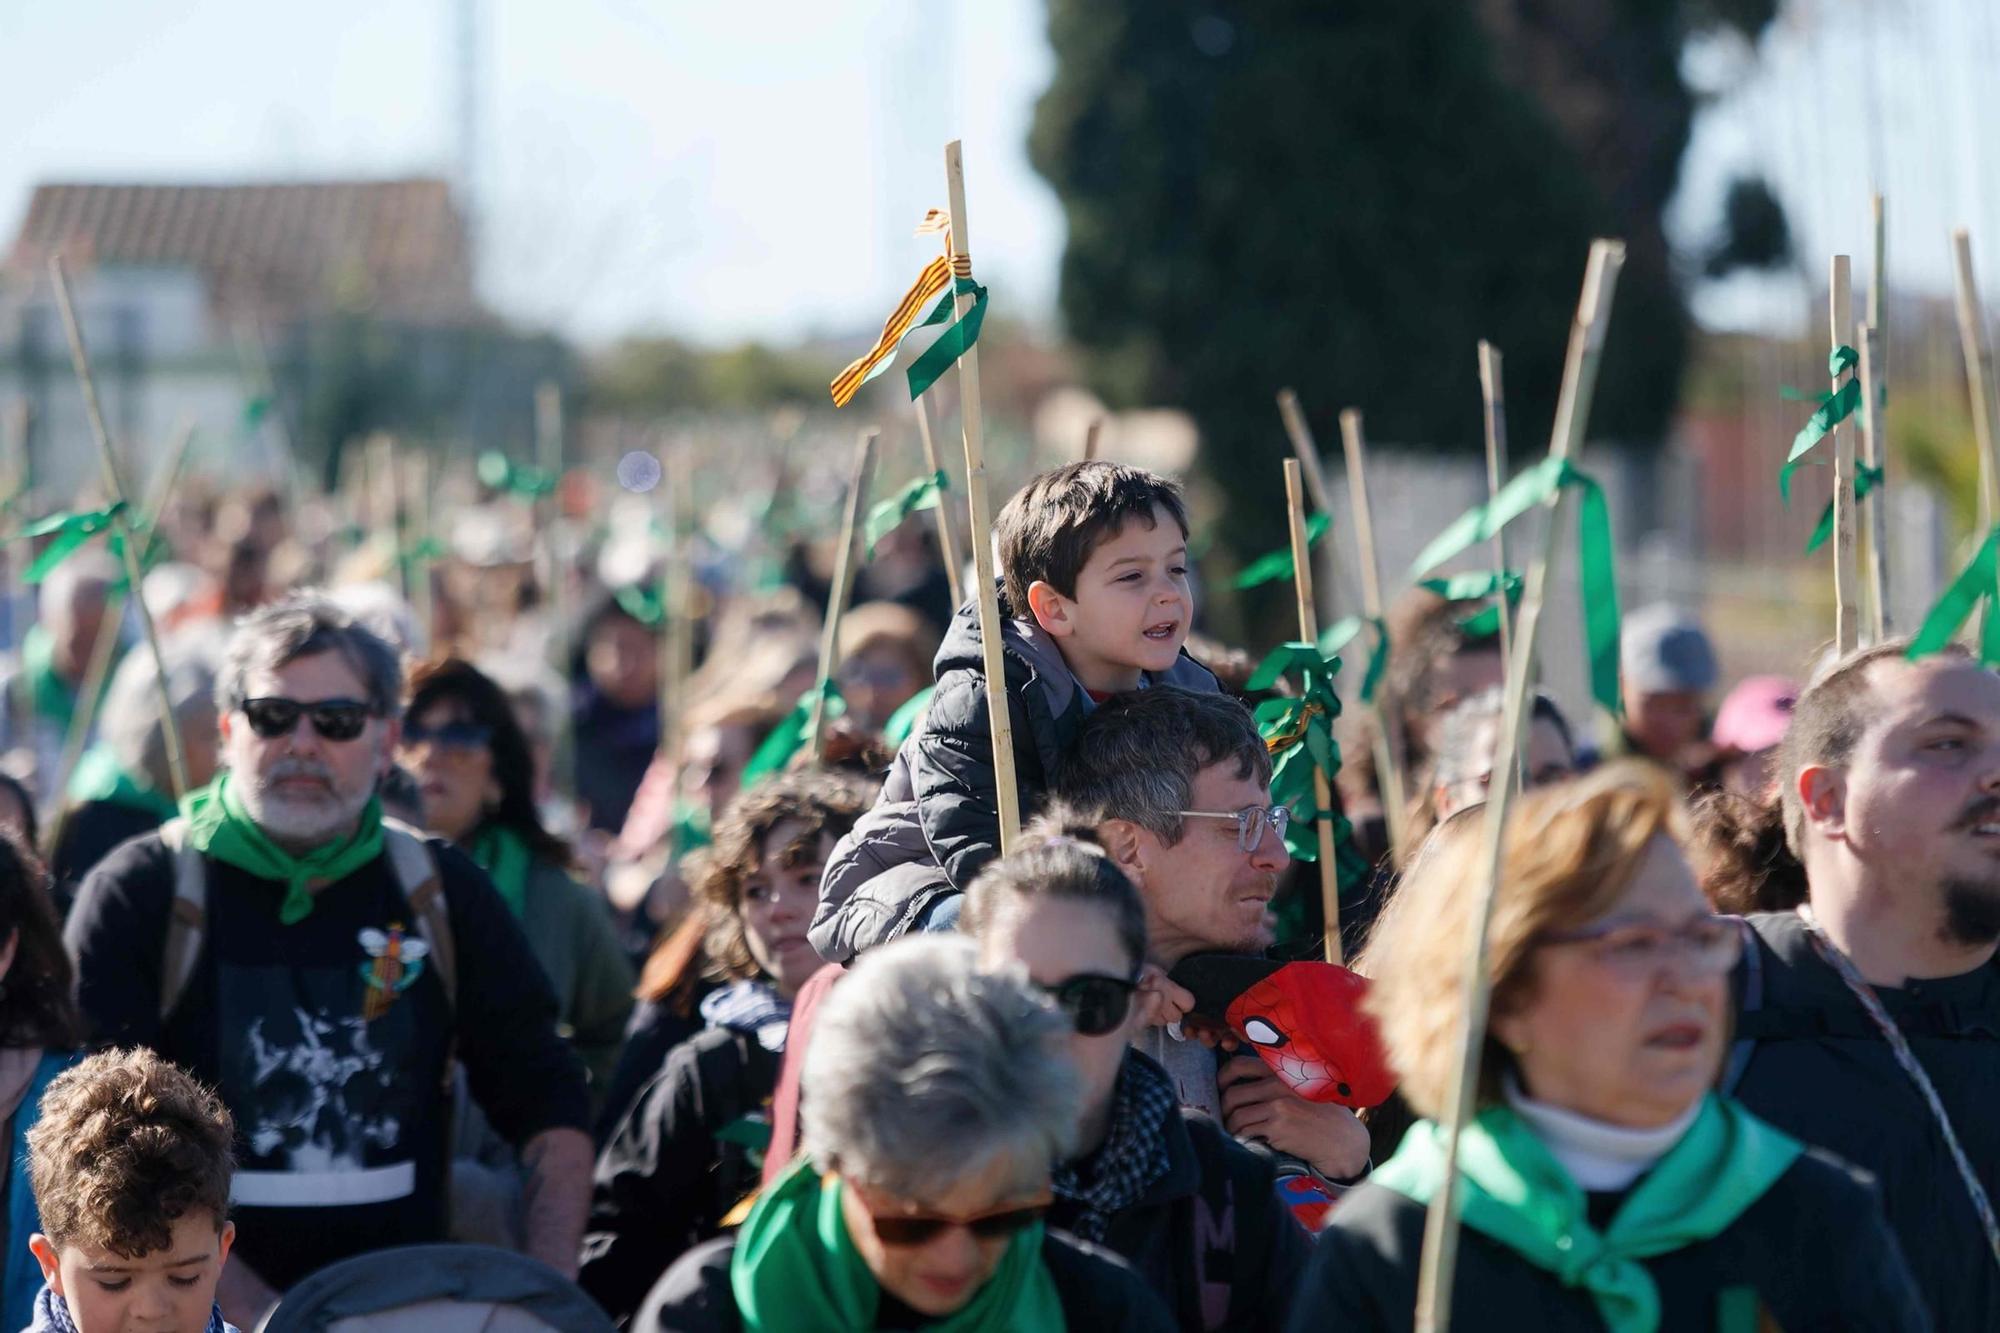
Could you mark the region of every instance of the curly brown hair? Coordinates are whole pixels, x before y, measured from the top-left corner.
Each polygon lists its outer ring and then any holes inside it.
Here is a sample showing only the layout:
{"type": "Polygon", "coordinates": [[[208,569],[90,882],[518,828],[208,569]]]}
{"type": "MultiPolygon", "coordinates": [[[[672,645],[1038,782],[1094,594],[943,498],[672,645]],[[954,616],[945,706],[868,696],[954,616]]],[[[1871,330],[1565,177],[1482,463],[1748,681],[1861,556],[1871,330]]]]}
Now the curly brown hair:
{"type": "Polygon", "coordinates": [[[1697,845],[1701,849],[1700,880],[1703,892],[1717,912],[1739,914],[1792,911],[1809,896],[1806,870],[1787,846],[1783,811],[1776,803],[1759,801],[1734,792],[1718,791],[1699,798],[1690,809],[1697,845]]]}
{"type": "Polygon", "coordinates": [[[27,1134],[30,1177],[44,1232],[59,1250],[81,1245],[132,1258],[170,1247],[174,1222],[194,1211],[208,1211],[219,1229],[227,1218],[232,1170],[233,1119],[218,1097],[195,1079],[146,1048],[100,1052],[53,1079],[43,1096],[39,1121],[27,1134]]]}

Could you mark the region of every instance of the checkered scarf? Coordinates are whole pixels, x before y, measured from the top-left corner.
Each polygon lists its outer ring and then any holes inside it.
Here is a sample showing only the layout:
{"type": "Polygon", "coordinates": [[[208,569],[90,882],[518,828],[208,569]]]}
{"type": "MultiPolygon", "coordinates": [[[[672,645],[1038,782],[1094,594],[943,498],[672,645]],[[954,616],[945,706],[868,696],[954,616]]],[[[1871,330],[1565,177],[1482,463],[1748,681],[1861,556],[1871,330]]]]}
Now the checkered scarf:
{"type": "MultiPolygon", "coordinates": [[[[79,1333],[64,1299],[53,1292],[52,1288],[45,1284],[37,1294],[32,1329],[36,1333],[45,1329],[55,1333],[79,1333]]],[[[204,1333],[238,1333],[235,1327],[224,1322],[219,1306],[213,1306],[204,1333]]]]}
{"type": "Polygon", "coordinates": [[[1163,1129],[1168,1117],[1177,1112],[1177,1101],[1171,1081],[1155,1064],[1135,1055],[1126,1056],[1113,1095],[1112,1111],[1105,1140],[1089,1157],[1061,1165],[1053,1172],[1052,1187],[1057,1196],[1083,1205],[1069,1229],[1087,1242],[1102,1242],[1112,1216],[1136,1203],[1147,1188],[1170,1171],[1170,1160],[1163,1129]]]}

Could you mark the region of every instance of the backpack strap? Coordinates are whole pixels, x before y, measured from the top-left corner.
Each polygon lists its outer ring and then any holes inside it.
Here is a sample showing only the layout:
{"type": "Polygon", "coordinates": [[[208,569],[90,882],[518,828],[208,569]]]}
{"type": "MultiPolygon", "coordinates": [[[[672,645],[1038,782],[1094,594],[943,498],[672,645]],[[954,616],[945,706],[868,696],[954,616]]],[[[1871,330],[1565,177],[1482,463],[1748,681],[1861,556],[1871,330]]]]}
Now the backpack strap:
{"type": "Polygon", "coordinates": [[[455,1012],[457,1003],[455,938],[442,888],[441,876],[434,858],[422,834],[397,820],[383,819],[384,843],[399,885],[415,917],[415,925],[430,950],[430,955],[446,996],[448,1006],[455,1012]]]}
{"type": "Polygon", "coordinates": [[[174,891],[165,937],[161,977],[160,1022],[164,1024],[177,1007],[191,981],[205,935],[206,872],[202,853],[187,839],[187,821],[178,815],[159,828],[162,840],[172,854],[174,866],[174,891]]]}
{"type": "MultiPolygon", "coordinates": [[[[1739,916],[1732,919],[1742,934],[1743,943],[1738,1010],[1739,1015],[1755,1014],[1762,1009],[1764,998],[1764,979],[1759,936],[1746,918],[1739,916]]],[[[1731,1095],[1743,1076],[1754,1053],[1757,1039],[1755,1035],[1742,1035],[1734,1042],[1717,1089],[1724,1096],[1731,1095]]]]}

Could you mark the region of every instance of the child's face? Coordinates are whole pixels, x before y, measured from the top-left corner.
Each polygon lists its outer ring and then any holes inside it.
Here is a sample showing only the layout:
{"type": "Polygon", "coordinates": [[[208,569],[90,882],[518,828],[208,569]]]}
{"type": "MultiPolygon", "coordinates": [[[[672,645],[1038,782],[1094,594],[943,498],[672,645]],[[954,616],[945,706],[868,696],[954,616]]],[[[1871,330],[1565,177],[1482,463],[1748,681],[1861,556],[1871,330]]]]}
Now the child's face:
{"type": "Polygon", "coordinates": [[[1186,537],[1171,513],[1156,505],[1151,526],[1132,520],[1096,547],[1077,576],[1073,598],[1064,596],[1045,583],[1033,585],[1030,601],[1037,619],[1059,642],[1066,661],[1087,686],[1101,691],[1133,688],[1138,672],[1164,672],[1173,666],[1190,628],[1193,607],[1187,567],[1186,537]]]}
{"type": "Polygon", "coordinates": [[[175,1221],[170,1246],[131,1258],[79,1244],[57,1251],[46,1236],[36,1235],[29,1242],[52,1289],[63,1298],[79,1333],[202,1333],[208,1325],[218,1279],[234,1237],[233,1222],[217,1228],[212,1213],[192,1210],[175,1221]]]}

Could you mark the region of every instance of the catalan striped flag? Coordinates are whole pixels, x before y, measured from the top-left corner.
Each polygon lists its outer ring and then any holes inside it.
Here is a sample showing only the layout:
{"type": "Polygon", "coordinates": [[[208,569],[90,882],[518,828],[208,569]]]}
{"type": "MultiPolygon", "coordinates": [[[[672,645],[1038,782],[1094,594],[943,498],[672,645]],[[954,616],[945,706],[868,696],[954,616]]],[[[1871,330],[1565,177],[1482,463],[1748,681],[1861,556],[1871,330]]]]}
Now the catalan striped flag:
{"type": "Polygon", "coordinates": [[[916,324],[925,304],[945,291],[951,280],[951,265],[948,256],[941,255],[927,265],[885,322],[880,336],[868,352],[845,368],[831,383],[831,394],[836,407],[844,407],[863,384],[888,368],[900,343],[916,324]]]}

